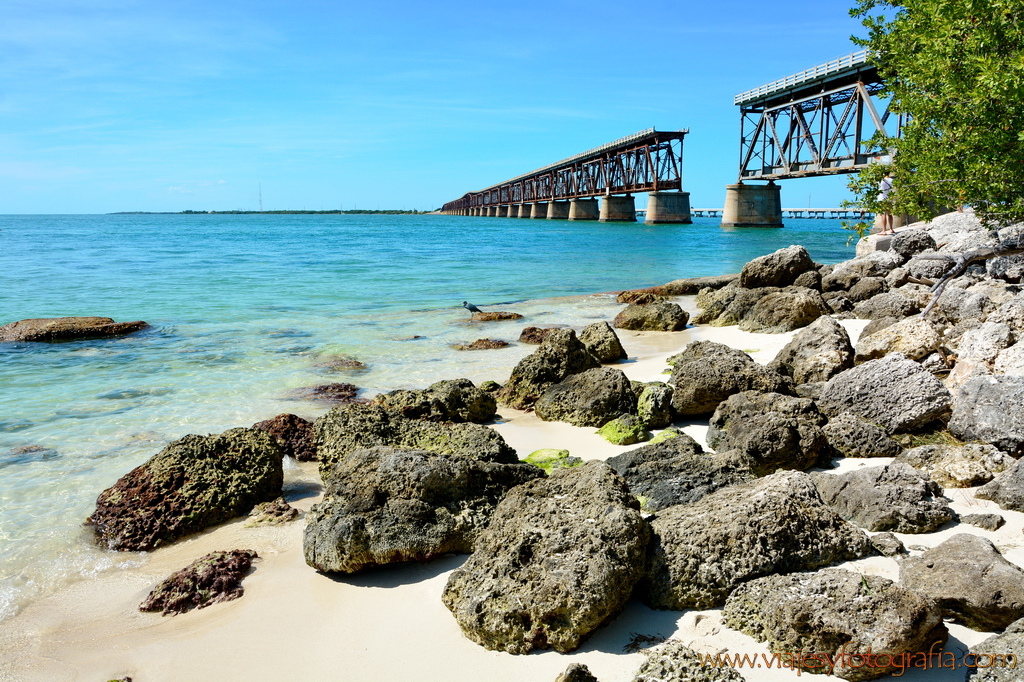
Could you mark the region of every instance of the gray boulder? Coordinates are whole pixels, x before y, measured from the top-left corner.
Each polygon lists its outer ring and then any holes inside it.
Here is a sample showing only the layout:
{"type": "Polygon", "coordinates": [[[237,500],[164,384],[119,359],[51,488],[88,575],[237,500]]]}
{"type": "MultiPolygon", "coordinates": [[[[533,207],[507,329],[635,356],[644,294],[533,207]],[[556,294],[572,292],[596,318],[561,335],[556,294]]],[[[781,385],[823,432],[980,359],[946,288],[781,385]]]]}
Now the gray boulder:
{"type": "Polygon", "coordinates": [[[965,488],[983,485],[991,481],[997,474],[1015,465],[1015,460],[1005,453],[988,444],[967,444],[962,446],[936,445],[926,445],[903,451],[896,457],[896,461],[904,463],[918,470],[926,472],[938,484],[947,488],[965,488]]]}
{"type": "Polygon", "coordinates": [[[862,334],[856,346],[855,362],[861,363],[874,359],[881,358],[892,352],[898,352],[913,360],[920,360],[939,349],[941,341],[938,331],[930,321],[919,317],[912,317],[897,322],[879,331],[866,335],[862,334]]]}
{"type": "Polygon", "coordinates": [[[717,667],[705,664],[704,660],[694,651],[678,640],[670,640],[644,652],[646,657],[645,661],[630,682],[743,682],[744,678],[736,670],[725,666],[717,667]]]}
{"type": "Polygon", "coordinates": [[[512,487],[543,476],[543,470],[528,464],[502,464],[418,450],[376,447],[356,449],[340,462],[326,480],[325,500],[312,506],[306,517],[303,545],[306,564],[323,572],[353,573],[374,566],[413,561],[424,561],[449,553],[470,553],[478,535],[486,525],[499,499],[512,487]]]}
{"type": "Polygon", "coordinates": [[[904,257],[906,259],[930,249],[935,249],[936,245],[935,240],[923,229],[913,229],[902,231],[896,234],[892,239],[890,243],[890,249],[904,257]]]}
{"type": "Polygon", "coordinates": [[[674,391],[673,386],[660,382],[649,382],[642,390],[638,398],[637,411],[641,420],[647,428],[659,429],[669,426],[672,421],[672,398],[674,391]]]}
{"type": "Polygon", "coordinates": [[[827,382],[818,401],[818,409],[831,418],[845,412],[854,414],[885,429],[889,434],[916,429],[948,413],[952,402],[952,397],[946,387],[933,375],[919,365],[899,353],[892,353],[882,358],[872,360],[837,375],[827,382]]]}
{"type": "Polygon", "coordinates": [[[873,546],[881,555],[888,557],[899,556],[907,553],[905,546],[899,538],[892,533],[888,532],[884,532],[871,536],[870,540],[873,546]]]}
{"type": "Polygon", "coordinates": [[[1004,323],[994,322],[986,322],[975,328],[967,331],[961,335],[957,347],[957,355],[958,361],[967,361],[985,363],[992,363],[1001,351],[1013,345],[1016,339],[1010,327],[1004,323]]]}
{"type": "Polygon", "coordinates": [[[900,563],[900,583],[908,588],[937,601],[945,616],[970,628],[982,631],[1001,630],[1024,616],[1024,570],[1005,559],[991,541],[976,535],[963,533],[955,535],[939,545],[916,557],[906,557],[900,563]]]}
{"type": "Polygon", "coordinates": [[[720,489],[694,503],[674,506],[660,512],[650,524],[654,535],[649,549],[644,599],[652,608],[682,610],[691,608],[704,609],[722,605],[731,591],[744,582],[767,575],[813,569],[869,555],[874,551],[866,534],[842,519],[823,503],[809,476],[801,472],[787,471],[720,489]]]}
{"type": "Polygon", "coordinates": [[[928,651],[936,641],[944,645],[949,636],[939,608],[925,597],[881,576],[865,575],[841,569],[826,569],[819,572],[770,576],[754,580],[738,587],[730,596],[723,611],[723,623],[766,644],[771,652],[791,656],[798,651],[796,670],[829,675],[852,681],[877,679],[892,673],[902,674],[906,667],[891,664],[894,657],[902,661],[907,652],[928,651]],[[842,652],[862,654],[870,651],[876,662],[883,656],[891,665],[850,665],[842,652]],[[838,665],[831,666],[825,656],[831,657],[838,665]]]}
{"type": "Polygon", "coordinates": [[[644,511],[656,511],[676,505],[694,502],[721,488],[750,480],[752,475],[744,460],[735,453],[712,454],[703,452],[701,446],[688,435],[681,433],[672,438],[640,447],[605,460],[627,483],[632,493],[640,499],[644,511]]]}
{"type": "Polygon", "coordinates": [[[1008,375],[998,376],[977,376],[968,380],[960,389],[949,425],[949,430],[960,439],[967,441],[980,441],[988,443],[1016,458],[1024,456],[1024,377],[1008,375]]]}
{"type": "Polygon", "coordinates": [[[893,457],[900,453],[901,448],[899,444],[890,438],[885,430],[851,413],[842,413],[829,421],[822,429],[827,441],[835,453],[845,457],[863,458],[870,457],[893,457]]]}
{"type": "Polygon", "coordinates": [[[548,332],[539,348],[516,365],[508,381],[496,395],[498,401],[516,409],[529,409],[547,388],[574,374],[600,366],[600,362],[595,358],[578,338],[573,330],[565,329],[556,329],[548,332]]]}
{"type": "Polygon", "coordinates": [[[629,381],[621,370],[605,367],[598,367],[572,375],[545,390],[534,405],[537,416],[546,421],[561,421],[584,427],[600,427],[624,413],[637,413],[637,399],[629,381]]]}
{"type": "Polygon", "coordinates": [[[111,318],[103,317],[61,317],[59,318],[42,318],[26,319],[0,326],[0,342],[53,342],[89,338],[97,338],[123,336],[150,327],[145,321],[122,322],[118,323],[111,318]]]}
{"type": "Polygon", "coordinates": [[[677,415],[691,415],[712,413],[721,401],[736,393],[750,390],[788,394],[792,394],[792,384],[789,379],[772,370],[758,364],[744,352],[724,345],[708,341],[690,343],[683,352],[674,356],[674,365],[670,381],[674,386],[672,405],[677,415]]]}
{"type": "Polygon", "coordinates": [[[466,422],[483,423],[491,420],[496,412],[496,402],[493,396],[477,387],[468,379],[462,378],[437,382],[423,390],[397,390],[376,396],[372,402],[379,405],[396,410],[405,417],[441,422],[466,422]]]}
{"type": "Polygon", "coordinates": [[[744,289],[737,285],[724,288],[710,293],[705,297],[698,296],[697,303],[703,309],[694,319],[694,324],[706,324],[717,327],[737,325],[744,319],[763,297],[780,292],[778,287],[765,287],[754,289],[744,289]]]}
{"type": "Polygon", "coordinates": [[[759,333],[783,333],[804,327],[824,315],[829,315],[831,311],[820,294],[814,290],[795,286],[762,297],[742,318],[739,323],[739,328],[743,331],[759,333]]]}
{"type": "Polygon", "coordinates": [[[607,322],[601,321],[586,326],[582,331],[579,338],[583,345],[602,363],[609,363],[624,359],[628,357],[612,327],[607,322]]]}
{"type": "Polygon", "coordinates": [[[1015,463],[1012,467],[1000,474],[993,480],[976,491],[976,497],[996,502],[1002,509],[1024,512],[1024,457],[1015,463]]]}
{"type": "Polygon", "coordinates": [[[827,422],[817,409],[813,400],[777,394],[747,391],[733,395],[718,405],[710,421],[706,437],[708,445],[718,451],[738,450],[750,460],[753,473],[759,476],[770,474],[780,469],[794,469],[805,470],[814,465],[827,442],[821,427],[827,422]]]}
{"type": "Polygon", "coordinates": [[[1005,518],[997,514],[989,513],[981,513],[979,514],[969,514],[960,516],[960,522],[978,527],[991,532],[995,532],[1005,524],[1005,518]]]}
{"type": "Polygon", "coordinates": [[[843,518],[871,532],[887,531],[905,533],[928,533],[957,517],[948,505],[949,500],[944,497],[942,488],[928,477],[905,464],[896,462],[884,466],[862,468],[840,475],[821,473],[811,474],[823,501],[843,518]]]}
{"type": "Polygon", "coordinates": [[[1013,345],[999,352],[993,365],[993,373],[998,374],[1024,376],[1024,341],[1019,341],[1013,345]]]}
{"type": "Polygon", "coordinates": [[[815,290],[820,292],[821,290],[822,275],[816,270],[809,270],[798,276],[794,281],[792,286],[797,287],[801,287],[815,290]]]}
{"type": "Polygon", "coordinates": [[[677,280],[650,289],[653,293],[664,296],[670,296],[693,295],[706,288],[713,289],[720,289],[739,280],[739,273],[723,275],[689,278],[677,280]]]}
{"type": "Polygon", "coordinates": [[[573,663],[562,673],[555,679],[555,682],[598,682],[597,678],[593,675],[585,664],[577,663],[573,663]]]}
{"type": "Polygon", "coordinates": [[[357,448],[380,446],[419,449],[451,455],[461,455],[481,460],[512,464],[519,461],[516,453],[497,432],[485,426],[472,423],[439,423],[403,417],[399,412],[376,405],[351,404],[336,407],[316,420],[313,425],[313,436],[317,446],[320,476],[326,481],[336,464],[357,448]]]}
{"type": "Polygon", "coordinates": [[[887,292],[888,288],[884,278],[880,277],[864,277],[849,289],[846,296],[851,302],[858,303],[867,300],[875,296],[887,292]]]}
{"type": "Polygon", "coordinates": [[[854,350],[847,332],[841,325],[825,314],[797,333],[769,364],[768,368],[792,379],[797,384],[826,381],[842,371],[853,367],[854,350]]]}
{"type": "Polygon", "coordinates": [[[556,470],[549,478],[535,480],[512,489],[497,506],[485,531],[480,535],[470,558],[451,574],[442,596],[443,603],[452,612],[466,637],[489,649],[518,653],[550,648],[563,653],[576,649],[594,630],[610,620],[624,607],[642,573],[649,530],[629,489],[607,464],[593,460],[578,467],[556,470]]]}
{"type": "Polygon", "coordinates": [[[987,317],[987,321],[1006,324],[1013,330],[1015,334],[1024,335],[1024,292],[1018,294],[1012,299],[1003,303],[987,317]]]}
{"type": "Polygon", "coordinates": [[[970,648],[964,664],[971,665],[966,674],[966,682],[1020,682],[1020,669],[1022,653],[1024,649],[1024,619],[1020,619],[1007,627],[1004,632],[989,638],[970,648]]]}
{"type": "Polygon", "coordinates": [[[911,276],[918,279],[925,279],[933,281],[940,279],[943,275],[954,267],[953,261],[942,260],[922,259],[915,257],[907,262],[906,266],[909,271],[911,276]]]}
{"type": "Polygon", "coordinates": [[[880,294],[855,305],[853,312],[854,316],[859,319],[875,319],[889,317],[897,319],[902,319],[920,312],[920,306],[899,293],[893,292],[880,294]]]}
{"type": "Polygon", "coordinates": [[[794,245],[767,255],[756,258],[744,265],[740,275],[739,283],[741,287],[749,289],[764,287],[783,287],[792,285],[798,276],[807,271],[815,269],[815,265],[805,248],[798,245],[794,245]]]}
{"type": "Polygon", "coordinates": [[[679,331],[685,329],[689,319],[689,314],[683,310],[679,305],[671,302],[663,301],[639,305],[631,304],[617,315],[613,322],[613,327],[630,330],[645,331],[679,331]]]}

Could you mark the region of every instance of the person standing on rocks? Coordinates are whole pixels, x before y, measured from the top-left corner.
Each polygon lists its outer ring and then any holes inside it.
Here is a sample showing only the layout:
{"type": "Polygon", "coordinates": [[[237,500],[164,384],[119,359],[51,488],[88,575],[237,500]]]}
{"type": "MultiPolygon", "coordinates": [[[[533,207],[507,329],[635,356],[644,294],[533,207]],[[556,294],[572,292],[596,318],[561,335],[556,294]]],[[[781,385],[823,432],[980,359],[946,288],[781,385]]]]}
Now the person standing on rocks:
{"type": "MultiPolygon", "coordinates": [[[[883,179],[879,182],[879,193],[877,199],[880,202],[887,202],[893,189],[893,180],[891,171],[888,171],[883,179]]],[[[887,212],[882,214],[882,226],[881,235],[894,235],[893,222],[893,216],[890,208],[886,205],[887,212]]]]}

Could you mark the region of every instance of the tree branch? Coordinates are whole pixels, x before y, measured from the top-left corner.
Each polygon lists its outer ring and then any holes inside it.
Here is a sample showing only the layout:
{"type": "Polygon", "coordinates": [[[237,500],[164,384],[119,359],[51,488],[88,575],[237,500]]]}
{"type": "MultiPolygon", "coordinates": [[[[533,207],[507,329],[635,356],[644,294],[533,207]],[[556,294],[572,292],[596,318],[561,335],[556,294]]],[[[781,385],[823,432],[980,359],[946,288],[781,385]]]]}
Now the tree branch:
{"type": "Polygon", "coordinates": [[[918,254],[913,257],[917,260],[939,260],[955,263],[954,268],[940,278],[931,288],[933,294],[932,299],[921,314],[922,317],[926,317],[936,304],[950,281],[964,273],[970,265],[997,257],[1024,254],[1024,246],[1019,239],[1007,240],[993,247],[984,247],[959,254],[918,254]]]}

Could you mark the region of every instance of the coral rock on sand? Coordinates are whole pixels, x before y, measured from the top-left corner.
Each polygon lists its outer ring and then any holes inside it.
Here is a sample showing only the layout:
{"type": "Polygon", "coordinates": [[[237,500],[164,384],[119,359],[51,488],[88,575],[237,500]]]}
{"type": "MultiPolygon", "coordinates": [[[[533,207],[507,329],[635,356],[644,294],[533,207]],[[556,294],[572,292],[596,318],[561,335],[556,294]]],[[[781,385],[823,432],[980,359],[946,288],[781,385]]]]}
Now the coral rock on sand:
{"type": "Polygon", "coordinates": [[[797,384],[826,381],[840,372],[853,367],[854,350],[847,332],[840,324],[830,317],[826,315],[820,317],[805,328],[796,333],[790,342],[777,354],[768,367],[792,379],[797,384]]]}
{"type": "Polygon", "coordinates": [[[647,331],[679,331],[685,329],[689,319],[689,314],[676,304],[665,301],[647,304],[631,304],[617,315],[612,323],[614,327],[628,330],[647,331]]]}
{"type": "Polygon", "coordinates": [[[606,367],[598,367],[571,376],[545,390],[535,404],[536,415],[546,421],[561,421],[583,427],[600,427],[624,413],[635,413],[637,408],[637,398],[628,379],[620,370],[606,367]]]}
{"type": "Polygon", "coordinates": [[[357,448],[383,446],[421,449],[444,454],[461,455],[481,460],[512,464],[519,461],[516,453],[497,432],[487,427],[473,423],[440,423],[403,417],[397,410],[388,409],[378,405],[349,405],[335,408],[315,421],[314,430],[320,462],[319,471],[323,480],[327,480],[336,464],[357,448]]]}
{"type": "Polygon", "coordinates": [[[894,457],[900,453],[901,447],[897,442],[889,438],[885,430],[851,413],[844,412],[830,420],[823,428],[823,432],[829,444],[836,453],[845,457],[863,458],[872,457],[894,457]]]}
{"type": "Polygon", "coordinates": [[[919,428],[948,413],[952,402],[952,397],[946,387],[928,371],[899,353],[892,353],[882,358],[873,360],[838,374],[827,382],[818,401],[818,408],[831,418],[845,412],[850,412],[885,429],[890,434],[919,428]]]}
{"type": "Polygon", "coordinates": [[[608,363],[626,359],[627,355],[612,327],[605,321],[588,324],[582,331],[579,338],[585,347],[602,363],[608,363]]]}
{"type": "Polygon", "coordinates": [[[899,461],[885,466],[861,468],[839,475],[824,473],[812,473],[812,478],[824,502],[834,509],[841,517],[871,532],[888,531],[904,533],[925,533],[933,531],[954,518],[955,514],[949,507],[941,487],[924,474],[899,461]]]}
{"type": "Polygon", "coordinates": [[[555,682],[598,682],[597,678],[593,676],[589,669],[585,664],[573,663],[562,673],[555,679],[555,682]]]}
{"type": "Polygon", "coordinates": [[[963,440],[979,440],[991,444],[1014,457],[1024,456],[1024,376],[981,376],[970,379],[960,389],[949,425],[949,431],[963,440]]]}
{"type": "Polygon", "coordinates": [[[965,682],[1020,682],[1021,652],[1024,652],[1024,617],[1008,626],[1003,633],[989,638],[970,648],[967,660],[978,667],[968,670],[965,682]],[[1008,660],[1011,653],[1015,658],[1012,665],[1008,660]]]}
{"type": "Polygon", "coordinates": [[[776,287],[765,287],[754,289],[745,289],[735,284],[720,290],[703,295],[697,297],[697,304],[703,309],[694,319],[694,324],[706,324],[717,327],[737,325],[748,315],[763,298],[770,295],[780,293],[780,289],[776,287]]]}
{"type": "Polygon", "coordinates": [[[281,449],[283,455],[292,457],[298,461],[317,461],[317,454],[312,432],[312,423],[293,414],[284,413],[268,420],[256,423],[251,427],[270,434],[275,440],[281,449]]]}
{"type": "Polygon", "coordinates": [[[664,296],[655,293],[649,290],[631,290],[629,291],[624,291],[618,294],[616,300],[618,303],[631,304],[638,304],[640,305],[659,302],[665,300],[664,296]]]}
{"type": "Polygon", "coordinates": [[[674,281],[649,289],[654,293],[664,296],[676,296],[697,294],[701,290],[707,288],[718,289],[738,281],[740,275],[737,273],[724,275],[682,279],[674,281]]]}
{"type": "Polygon", "coordinates": [[[744,288],[750,289],[764,287],[783,287],[792,285],[798,276],[807,271],[816,268],[804,246],[795,245],[752,260],[745,264],[740,274],[739,285],[744,288]]]}
{"type": "Polygon", "coordinates": [[[185,568],[171,575],[154,588],[138,609],[145,612],[161,611],[162,615],[183,613],[196,608],[204,608],[216,603],[229,601],[242,597],[244,590],[240,583],[250,570],[253,560],[259,557],[253,550],[233,550],[225,552],[213,552],[198,559],[185,568]]]}
{"type": "Polygon", "coordinates": [[[806,326],[822,316],[830,314],[831,310],[818,291],[794,286],[775,293],[771,293],[759,299],[753,307],[739,321],[739,330],[757,333],[786,333],[806,326]]]}
{"type": "Polygon", "coordinates": [[[717,451],[738,450],[748,458],[754,475],[766,475],[781,469],[794,469],[805,470],[814,465],[827,442],[821,428],[826,422],[812,400],[773,393],[747,391],[733,395],[718,405],[710,421],[706,438],[709,445],[717,451]]]}
{"type": "Polygon", "coordinates": [[[629,445],[649,440],[651,436],[638,416],[631,414],[621,414],[620,416],[607,423],[599,429],[597,433],[606,440],[617,445],[629,445]]]}
{"type": "Polygon", "coordinates": [[[62,317],[60,318],[38,318],[22,320],[0,326],[0,342],[49,342],[88,338],[115,337],[133,333],[149,327],[148,322],[138,321],[117,323],[112,318],[102,317],[62,317]]]}
{"type": "Polygon", "coordinates": [[[1001,473],[993,480],[976,491],[976,497],[995,502],[1003,509],[1024,512],[1024,457],[1015,463],[1011,468],[1001,473]]]}
{"type": "Polygon", "coordinates": [[[750,480],[753,476],[738,453],[706,454],[696,441],[683,432],[674,437],[630,450],[605,460],[628,484],[632,493],[640,498],[644,511],[657,511],[676,505],[694,502],[721,488],[750,480]]]}
{"type": "Polygon", "coordinates": [[[646,660],[633,678],[631,682],[743,682],[744,678],[735,670],[726,666],[716,667],[706,665],[697,653],[679,641],[670,640],[645,652],[646,660]]]}
{"type": "Polygon", "coordinates": [[[528,464],[502,464],[417,450],[376,447],[356,449],[340,462],[326,481],[325,499],[308,512],[303,544],[306,563],[320,571],[351,573],[373,566],[412,561],[425,561],[447,553],[469,553],[481,530],[485,527],[496,504],[508,489],[544,475],[542,470],[528,464]]]}
{"type": "Polygon", "coordinates": [[[892,533],[888,532],[884,532],[871,536],[870,539],[873,547],[883,556],[890,557],[906,554],[907,551],[902,541],[892,533]]]}
{"type": "Polygon", "coordinates": [[[813,673],[833,674],[842,679],[856,681],[876,679],[906,669],[898,665],[849,665],[842,661],[832,669],[824,655],[839,659],[840,653],[863,654],[870,651],[876,662],[882,657],[891,664],[893,656],[900,660],[904,653],[928,651],[937,642],[945,644],[948,634],[940,609],[929,599],[883,577],[861,574],[841,569],[826,569],[816,573],[802,573],[764,577],[739,586],[730,596],[723,611],[723,623],[767,644],[770,651],[784,655],[799,653],[807,657],[793,657],[803,663],[796,668],[813,673]]]}
{"type": "Polygon", "coordinates": [[[965,488],[983,485],[990,481],[998,474],[1014,465],[1016,460],[989,444],[967,444],[962,446],[934,445],[927,445],[907,450],[899,454],[896,461],[905,463],[914,468],[928,473],[935,482],[944,487],[951,488],[965,488]]]}
{"type": "Polygon", "coordinates": [[[867,535],[841,518],[822,501],[810,477],[802,472],[788,471],[720,489],[691,504],[673,506],[658,513],[651,523],[653,536],[649,550],[644,599],[652,608],[682,610],[710,608],[724,604],[727,597],[738,585],[760,576],[813,569],[869,555],[874,551],[867,535]]]}
{"type": "Polygon", "coordinates": [[[357,397],[359,389],[355,385],[348,383],[331,383],[297,389],[290,392],[288,397],[292,399],[307,400],[336,404],[344,404],[361,403],[366,401],[357,397]]]}
{"type": "Polygon", "coordinates": [[[513,370],[509,379],[497,395],[498,401],[516,409],[529,409],[546,389],[572,375],[600,366],[600,363],[577,337],[574,331],[569,329],[556,329],[548,333],[538,349],[521,360],[513,370]]]}
{"type": "Polygon", "coordinates": [[[638,396],[637,409],[638,416],[647,428],[663,428],[669,426],[672,421],[672,398],[674,391],[673,387],[661,382],[650,382],[644,386],[638,396]]]}
{"type": "Polygon", "coordinates": [[[512,489],[498,505],[486,530],[481,534],[469,559],[451,574],[442,598],[468,638],[488,648],[515,653],[551,648],[563,653],[575,650],[597,627],[611,620],[623,608],[642,572],[649,530],[629,489],[607,464],[593,460],[581,466],[555,471],[549,478],[535,480],[512,489]]]}
{"type": "Polygon", "coordinates": [[[941,339],[935,327],[930,321],[917,317],[902,320],[867,336],[862,336],[857,343],[855,362],[860,363],[883,357],[891,352],[899,352],[912,360],[920,360],[939,349],[941,339]]]}
{"type": "Polygon", "coordinates": [[[991,532],[995,532],[1005,524],[1005,519],[1001,516],[997,514],[987,513],[969,514],[960,516],[960,522],[978,527],[991,532]]]}
{"type": "Polygon", "coordinates": [[[469,379],[441,380],[422,390],[397,390],[376,396],[372,402],[378,405],[399,411],[403,416],[414,419],[424,419],[437,422],[466,422],[483,423],[491,420],[496,412],[496,401],[491,394],[475,386],[469,379]]]}
{"type": "Polygon", "coordinates": [[[528,326],[523,329],[519,337],[519,341],[522,343],[537,345],[541,344],[548,333],[558,327],[542,328],[534,326],[528,326]]]}
{"type": "Polygon", "coordinates": [[[283,498],[279,497],[274,501],[257,504],[249,513],[250,520],[246,523],[246,527],[251,527],[271,525],[280,525],[292,521],[298,517],[299,511],[288,504],[283,498]]]}
{"type": "Polygon", "coordinates": [[[1005,559],[991,541],[973,534],[961,533],[916,557],[907,557],[900,561],[900,584],[938,602],[945,616],[970,628],[982,631],[999,630],[1024,616],[1024,570],[1005,559]]]}
{"type": "Polygon", "coordinates": [[[247,513],[258,503],[274,500],[281,495],[283,474],[281,450],[272,437],[262,431],[236,428],[217,435],[204,436],[188,435],[171,443],[159,453],[118,480],[116,484],[99,495],[95,510],[87,522],[93,526],[98,542],[112,549],[127,551],[149,550],[247,513]]]}
{"type": "Polygon", "coordinates": [[[690,343],[683,352],[672,357],[674,365],[670,381],[674,386],[672,405],[676,415],[694,415],[712,413],[721,402],[733,394],[750,390],[788,394],[792,394],[792,384],[789,379],[756,363],[745,353],[722,344],[706,341],[690,343]]]}

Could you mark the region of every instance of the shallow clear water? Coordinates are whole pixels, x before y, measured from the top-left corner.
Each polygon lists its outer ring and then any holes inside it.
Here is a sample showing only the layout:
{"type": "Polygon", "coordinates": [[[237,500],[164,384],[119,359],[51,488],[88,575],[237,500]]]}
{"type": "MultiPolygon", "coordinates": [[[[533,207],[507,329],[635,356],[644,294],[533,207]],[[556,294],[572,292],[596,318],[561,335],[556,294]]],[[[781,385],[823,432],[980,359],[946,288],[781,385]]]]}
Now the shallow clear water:
{"type": "Polygon", "coordinates": [[[785,229],[722,230],[715,219],[698,219],[694,225],[655,226],[439,216],[123,215],[115,216],[0,216],[0,325],[23,318],[89,315],[148,321],[153,328],[124,338],[52,344],[0,344],[0,619],[28,600],[78,576],[88,576],[138,557],[99,551],[81,526],[100,491],[176,437],[248,425],[286,411],[312,418],[328,407],[293,396],[297,389],[330,382],[354,382],[368,395],[401,387],[422,387],[443,378],[505,379],[516,361],[533,350],[532,345],[480,352],[456,352],[450,345],[490,336],[515,342],[523,325],[580,325],[611,317],[621,308],[611,296],[596,293],[660,284],[677,278],[737,272],[747,260],[791,244],[803,244],[818,262],[833,263],[853,256],[837,220],[792,220],[785,229]],[[470,324],[462,300],[490,309],[514,310],[527,316],[519,322],[470,324]],[[344,353],[367,363],[365,370],[331,370],[330,358],[344,353]]]}

